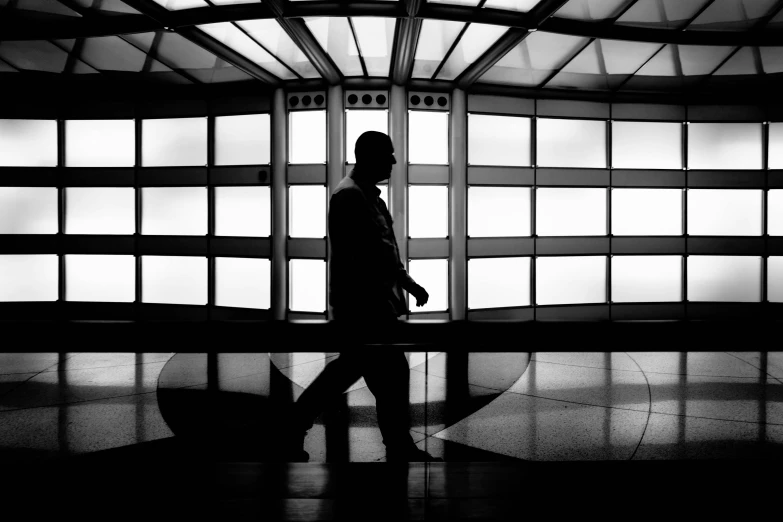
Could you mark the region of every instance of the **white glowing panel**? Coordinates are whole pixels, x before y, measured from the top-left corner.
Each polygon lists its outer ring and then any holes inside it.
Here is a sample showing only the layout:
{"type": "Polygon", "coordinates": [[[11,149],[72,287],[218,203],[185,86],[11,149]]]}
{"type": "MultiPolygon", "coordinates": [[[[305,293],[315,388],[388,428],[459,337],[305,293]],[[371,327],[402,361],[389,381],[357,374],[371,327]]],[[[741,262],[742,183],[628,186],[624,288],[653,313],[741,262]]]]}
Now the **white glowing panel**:
{"type": "Polygon", "coordinates": [[[145,235],[207,235],[207,187],[146,187],[142,189],[142,204],[141,208],[142,224],[141,233],[145,235]]]}
{"type": "Polygon", "coordinates": [[[473,114],[468,113],[468,165],[522,166],[531,166],[531,119],[524,117],[473,114]]]}
{"type": "Polygon", "coordinates": [[[391,215],[391,210],[389,204],[389,187],[386,183],[386,185],[379,185],[378,187],[380,191],[379,198],[385,203],[387,208],[390,212],[391,215]]]}
{"type": "Polygon", "coordinates": [[[408,297],[408,304],[409,308],[412,313],[421,312],[427,312],[444,311],[448,310],[448,260],[444,259],[419,259],[409,261],[409,268],[408,272],[412,279],[426,290],[429,296],[428,303],[420,307],[416,306],[416,298],[410,294],[408,297]]]}
{"type": "Polygon", "coordinates": [[[768,165],[770,169],[783,169],[783,122],[777,122],[769,124],[768,155],[768,165]]]}
{"type": "Polygon", "coordinates": [[[0,187],[0,234],[56,234],[58,230],[58,189],[51,187],[0,187]]]}
{"type": "Polygon", "coordinates": [[[310,312],[322,313],[326,311],[326,262],[322,260],[304,259],[291,259],[289,265],[289,286],[290,298],[289,305],[291,311],[310,312]]]}
{"type": "Polygon", "coordinates": [[[536,233],[540,236],[595,236],[607,234],[606,213],[606,189],[582,188],[539,188],[536,192],[536,233]]]}
{"type": "Polygon", "coordinates": [[[762,262],[760,256],[708,256],[692,255],[687,257],[687,289],[689,301],[751,302],[759,302],[761,298],[761,272],[762,262]]]}
{"type": "Polygon", "coordinates": [[[409,130],[409,164],[432,164],[447,165],[449,161],[449,116],[447,112],[425,111],[419,111],[411,110],[409,114],[408,126],[409,130]]]}
{"type": "Polygon", "coordinates": [[[197,117],[195,118],[152,119],[142,120],[142,165],[155,167],[162,166],[207,166],[207,117],[197,117]]]}
{"type": "Polygon", "coordinates": [[[57,121],[50,120],[0,119],[0,166],[57,167],[57,121]]]}
{"type": "Polygon", "coordinates": [[[448,236],[448,186],[433,186],[411,185],[408,190],[409,229],[409,237],[414,238],[444,238],[448,236]]]}
{"type": "Polygon", "coordinates": [[[59,264],[58,255],[0,255],[0,302],[35,301],[54,301],[58,300],[59,264]]]}
{"type": "Polygon", "coordinates": [[[136,264],[135,257],[131,255],[65,255],[66,292],[65,299],[69,301],[94,302],[133,302],[135,298],[136,264]]]}
{"type": "Polygon", "coordinates": [[[611,258],[612,277],[611,282],[612,302],[676,302],[682,300],[682,256],[661,255],[651,256],[615,256],[611,258]]]}
{"type": "Polygon", "coordinates": [[[617,235],[648,236],[681,235],[683,231],[683,222],[682,213],[683,193],[682,189],[612,189],[611,194],[612,216],[611,220],[612,234],[617,235]]]}
{"type": "Polygon", "coordinates": [[[206,257],[164,256],[142,256],[142,302],[149,303],[199,305],[206,305],[208,298],[208,266],[206,257]]]}
{"type": "Polygon", "coordinates": [[[289,164],[326,164],[326,111],[322,110],[313,111],[294,111],[289,114],[289,164]]]}
{"type": "Polygon", "coordinates": [[[783,189],[768,190],[768,198],[766,207],[767,213],[767,233],[772,236],[783,236],[783,189]]]}
{"type": "Polygon", "coordinates": [[[758,123],[689,123],[688,128],[688,169],[762,169],[762,125],[758,123]]]}
{"type": "Polygon", "coordinates": [[[65,189],[65,234],[86,234],[129,235],[135,233],[135,190],[131,188],[99,187],[70,187],[65,189]]]}
{"type": "Polygon", "coordinates": [[[692,235],[751,236],[760,236],[762,232],[762,204],[763,190],[698,189],[687,190],[688,204],[687,234],[692,235]]]}
{"type": "Polygon", "coordinates": [[[536,304],[543,305],[604,303],[607,299],[606,292],[606,268],[607,258],[603,256],[565,256],[563,257],[537,257],[536,262],[536,304]]]}
{"type": "Polygon", "coordinates": [[[606,122],[602,120],[575,120],[539,118],[537,122],[537,166],[545,167],[606,168],[606,122]]]}
{"type": "Polygon", "coordinates": [[[515,237],[531,235],[531,189],[527,187],[468,187],[468,237],[515,237]]]}
{"type": "Polygon", "coordinates": [[[783,256],[770,256],[767,260],[767,279],[768,283],[767,294],[768,301],[773,302],[783,302],[783,256]]]}
{"type": "Polygon", "coordinates": [[[319,185],[291,185],[289,189],[289,237],[322,238],[326,236],[326,187],[319,185]]]}
{"type": "Polygon", "coordinates": [[[468,309],[498,308],[530,305],[530,277],[531,257],[516,257],[514,258],[480,258],[468,260],[468,309]]]}
{"type": "Polygon", "coordinates": [[[377,131],[388,135],[388,110],[346,110],[346,160],[348,164],[356,164],[355,145],[357,140],[365,131],[377,131]]]}
{"type": "Polygon", "coordinates": [[[682,124],[667,122],[634,122],[612,121],[612,167],[630,169],[682,169],[682,124]]]}
{"type": "Polygon", "coordinates": [[[248,115],[228,116],[219,116],[215,118],[215,165],[244,165],[267,164],[271,163],[271,122],[269,114],[252,114],[248,115]]]}
{"type": "Polygon", "coordinates": [[[66,120],[65,125],[65,165],[69,167],[133,167],[135,163],[135,120],[66,120]]]}
{"type": "Polygon", "coordinates": [[[240,186],[236,187],[215,187],[215,236],[267,237],[271,235],[271,188],[267,186],[240,186]]]}
{"type": "Polygon", "coordinates": [[[215,304],[218,306],[259,309],[270,309],[271,296],[271,263],[269,259],[215,257],[215,304]]]}

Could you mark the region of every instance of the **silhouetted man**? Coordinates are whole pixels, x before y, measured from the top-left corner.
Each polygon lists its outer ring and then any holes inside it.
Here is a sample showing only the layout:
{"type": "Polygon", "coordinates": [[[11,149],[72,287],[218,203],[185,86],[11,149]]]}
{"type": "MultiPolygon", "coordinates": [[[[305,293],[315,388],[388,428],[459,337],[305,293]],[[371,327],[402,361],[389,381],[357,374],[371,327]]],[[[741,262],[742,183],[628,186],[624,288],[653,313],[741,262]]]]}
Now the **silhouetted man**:
{"type": "MultiPolygon", "coordinates": [[[[429,296],[424,288],[414,282],[402,264],[392,225],[392,219],[376,185],[390,177],[395,160],[392,142],[386,134],[369,130],[360,136],[355,144],[356,166],[338,185],[331,197],[328,223],[331,246],[330,287],[329,299],[335,319],[351,329],[382,328],[392,325],[398,317],[408,312],[403,290],[414,296],[419,307],[425,305],[429,296]]],[[[295,405],[294,433],[291,441],[302,459],[306,461],[307,455],[302,449],[305,434],[328,401],[342,394],[362,376],[375,397],[378,422],[387,452],[387,461],[417,461],[434,460],[430,455],[416,447],[409,432],[409,366],[403,350],[353,344],[352,349],[331,362],[302,394],[295,405]]],[[[338,342],[352,343],[346,338],[338,342]]]]}

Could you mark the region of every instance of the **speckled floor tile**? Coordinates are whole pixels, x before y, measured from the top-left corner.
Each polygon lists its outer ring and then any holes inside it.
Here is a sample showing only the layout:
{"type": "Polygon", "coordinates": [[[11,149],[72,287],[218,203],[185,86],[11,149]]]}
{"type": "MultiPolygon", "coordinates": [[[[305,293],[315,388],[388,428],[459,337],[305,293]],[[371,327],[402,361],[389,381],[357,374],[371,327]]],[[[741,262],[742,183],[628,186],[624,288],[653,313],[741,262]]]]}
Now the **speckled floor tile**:
{"type": "Polygon", "coordinates": [[[614,407],[623,407],[648,403],[649,391],[643,374],[637,371],[609,370],[580,366],[576,366],[532,361],[526,373],[508,390],[511,392],[534,396],[597,406],[614,407]]]}
{"type": "Polygon", "coordinates": [[[626,353],[561,352],[539,352],[531,354],[533,361],[592,368],[633,371],[642,371],[626,353]]]}
{"type": "Polygon", "coordinates": [[[0,411],[2,411],[4,403],[3,396],[23,384],[28,380],[37,375],[38,371],[34,373],[17,373],[4,375],[0,374],[0,411]]]}
{"type": "Polygon", "coordinates": [[[71,352],[63,354],[67,357],[64,362],[46,370],[49,371],[59,371],[63,365],[66,370],[75,370],[101,368],[119,366],[156,363],[164,363],[170,359],[174,354],[170,352],[166,353],[86,353],[71,352]]]}
{"type": "Polygon", "coordinates": [[[642,436],[647,417],[647,413],[582,405],[509,393],[504,393],[484,408],[434,436],[492,452],[529,460],[624,460],[630,458],[642,436]]]}
{"type": "MultiPolygon", "coordinates": [[[[783,352],[768,352],[766,355],[766,373],[768,381],[775,381],[783,383],[783,352]]],[[[759,369],[759,374],[761,374],[761,370],[763,366],[762,355],[760,352],[726,352],[730,355],[740,359],[759,369]]]]}
{"type": "Polygon", "coordinates": [[[106,367],[78,370],[71,370],[64,372],[42,372],[3,396],[0,411],[5,410],[36,407],[153,392],[157,389],[158,376],[166,362],[138,365],[106,367]]]}
{"type": "Polygon", "coordinates": [[[10,458],[46,457],[58,454],[73,454],[90,452],[169,437],[173,435],[160,415],[154,393],[64,405],[0,412],[0,448],[10,458]]]}
{"type": "Polygon", "coordinates": [[[57,364],[59,357],[58,353],[0,353],[0,374],[29,373],[35,373],[43,371],[57,364]]]}
{"type": "Polygon", "coordinates": [[[338,356],[337,353],[303,352],[297,352],[293,353],[271,353],[269,356],[273,363],[280,369],[286,368],[300,364],[327,359],[330,360],[338,356]]]}
{"type": "MultiPolygon", "coordinates": [[[[493,389],[500,392],[505,391],[517,381],[528,370],[529,356],[525,353],[503,353],[485,352],[483,353],[442,353],[429,360],[427,368],[429,375],[454,380],[458,382],[466,382],[472,385],[493,389]]],[[[424,373],[424,368],[420,365],[413,369],[424,373]]]]}
{"type": "Polygon", "coordinates": [[[722,352],[631,352],[627,355],[636,362],[644,372],[651,373],[683,374],[707,376],[740,377],[758,377],[759,370],[745,362],[722,352]]]}
{"type": "MultiPolygon", "coordinates": [[[[649,373],[647,378],[651,388],[652,403],[651,412],[726,420],[754,422],[783,423],[783,385],[778,383],[762,385],[755,379],[715,377],[689,376],[649,373]]],[[[646,411],[646,406],[641,402],[631,408],[646,411]]]]}
{"type": "Polygon", "coordinates": [[[726,458],[766,458],[773,455],[780,459],[783,448],[783,426],[762,425],[744,422],[725,421],[659,414],[652,414],[641,444],[633,460],[721,459],[726,458]]]}

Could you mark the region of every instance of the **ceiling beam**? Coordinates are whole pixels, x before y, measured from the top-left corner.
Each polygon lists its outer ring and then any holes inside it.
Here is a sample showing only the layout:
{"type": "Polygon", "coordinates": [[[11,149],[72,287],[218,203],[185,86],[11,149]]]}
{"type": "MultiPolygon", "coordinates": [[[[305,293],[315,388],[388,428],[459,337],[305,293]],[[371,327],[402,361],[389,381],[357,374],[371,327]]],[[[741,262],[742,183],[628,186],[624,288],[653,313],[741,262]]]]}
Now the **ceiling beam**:
{"type": "Polygon", "coordinates": [[[417,17],[420,10],[425,1],[421,0],[405,0],[405,5],[408,16],[398,20],[397,25],[396,45],[393,52],[391,75],[392,83],[396,85],[405,85],[411,77],[415,54],[422,25],[422,20],[417,17]]]}
{"type": "Polygon", "coordinates": [[[525,15],[525,28],[511,28],[472,64],[456,78],[455,82],[462,89],[467,89],[487,71],[530,34],[530,29],[536,30],[569,0],[542,0],[537,6],[525,15]]]}

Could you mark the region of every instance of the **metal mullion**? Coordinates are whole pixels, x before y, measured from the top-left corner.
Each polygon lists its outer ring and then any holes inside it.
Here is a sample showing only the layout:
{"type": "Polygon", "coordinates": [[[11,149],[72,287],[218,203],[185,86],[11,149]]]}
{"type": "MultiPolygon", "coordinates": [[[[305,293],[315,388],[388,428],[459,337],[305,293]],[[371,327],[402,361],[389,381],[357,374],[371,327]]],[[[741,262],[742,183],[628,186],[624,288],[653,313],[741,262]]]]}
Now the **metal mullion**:
{"type": "Polygon", "coordinates": [[[606,163],[609,170],[609,186],[606,190],[606,202],[607,206],[606,215],[606,232],[609,239],[609,254],[607,260],[607,302],[609,310],[609,320],[612,321],[612,294],[611,290],[612,270],[612,242],[613,238],[611,225],[612,221],[612,152],[613,148],[612,139],[612,105],[610,102],[609,107],[609,118],[606,122],[607,127],[606,134],[606,163]]]}
{"type": "Polygon", "coordinates": [[[533,169],[533,185],[531,188],[531,237],[533,240],[533,255],[531,259],[530,288],[531,305],[533,312],[533,321],[537,321],[536,284],[537,244],[536,213],[537,177],[537,115],[538,101],[536,98],[534,105],[533,117],[531,119],[531,165],[533,169]]]}
{"type": "Polygon", "coordinates": [[[135,221],[134,244],[135,270],[135,283],[134,314],[137,321],[141,316],[140,312],[142,297],[142,263],[139,245],[141,231],[142,219],[141,206],[142,202],[141,195],[141,189],[139,185],[139,169],[142,165],[142,120],[136,116],[134,121],[135,125],[135,157],[134,180],[135,202],[135,221]]]}
{"type": "Polygon", "coordinates": [[[347,17],[347,19],[351,32],[355,44],[358,52],[358,55],[364,76],[367,77],[369,76],[364,59],[362,53],[360,45],[351,17],[347,17]]]}
{"type": "Polygon", "coordinates": [[[58,292],[57,305],[58,319],[65,320],[64,307],[66,296],[66,276],[65,257],[64,238],[66,202],[65,201],[65,190],[63,186],[63,177],[66,159],[65,154],[65,120],[58,118],[56,123],[57,129],[57,212],[58,225],[57,238],[58,274],[58,292]]]}
{"type": "Polygon", "coordinates": [[[685,186],[683,192],[683,212],[682,216],[683,228],[682,232],[685,240],[685,254],[683,255],[682,294],[685,320],[689,320],[688,311],[688,260],[689,256],[688,239],[688,192],[689,188],[688,171],[688,105],[685,105],[685,121],[683,125],[681,144],[682,142],[682,162],[685,175],[685,186]]]}
{"type": "Polygon", "coordinates": [[[212,184],[211,174],[212,168],[215,162],[215,116],[210,113],[207,117],[207,181],[208,213],[207,217],[208,221],[208,229],[206,238],[207,246],[208,270],[208,281],[207,319],[209,322],[212,318],[212,310],[215,305],[215,261],[212,249],[212,238],[215,232],[215,190],[212,184]]]}
{"type": "Polygon", "coordinates": [[[592,36],[584,46],[577,51],[566,61],[558,68],[554,70],[550,74],[543,82],[535,87],[539,89],[543,88],[555,77],[572,61],[589,47],[597,39],[592,36]]]}
{"type": "MultiPolygon", "coordinates": [[[[761,301],[765,307],[769,308],[768,299],[768,269],[769,249],[768,216],[769,206],[768,202],[769,196],[769,139],[770,127],[769,122],[763,122],[762,127],[762,168],[765,172],[765,187],[763,191],[762,204],[762,233],[764,241],[764,254],[762,257],[762,288],[761,301]]],[[[783,1],[780,5],[783,6],[783,1]]]]}

